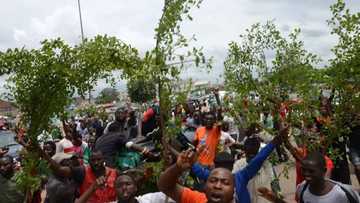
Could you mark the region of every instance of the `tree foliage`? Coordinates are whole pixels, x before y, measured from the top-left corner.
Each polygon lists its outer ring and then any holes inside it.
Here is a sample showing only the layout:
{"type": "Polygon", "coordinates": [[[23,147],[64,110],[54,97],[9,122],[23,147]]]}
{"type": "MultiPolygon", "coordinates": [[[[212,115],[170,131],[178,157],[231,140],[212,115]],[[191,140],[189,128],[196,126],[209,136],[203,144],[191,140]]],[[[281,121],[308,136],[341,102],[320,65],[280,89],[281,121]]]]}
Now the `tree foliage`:
{"type": "MultiPolygon", "coordinates": [[[[49,40],[43,40],[39,49],[30,49],[22,48],[10,49],[5,52],[0,52],[0,73],[9,73],[10,77],[8,82],[9,96],[15,103],[22,114],[22,122],[26,128],[26,138],[34,144],[38,142],[37,138],[43,131],[48,129],[51,118],[62,115],[72,96],[76,93],[83,94],[85,91],[90,90],[95,86],[98,79],[105,78],[111,75],[111,71],[121,69],[124,75],[129,74],[134,71],[141,65],[141,61],[137,54],[137,50],[121,42],[114,37],[98,36],[93,39],[85,40],[82,44],[72,47],[68,45],[61,39],[49,40]]],[[[28,152],[25,157],[26,164],[16,177],[18,184],[32,190],[37,189],[40,184],[39,174],[43,165],[35,152],[28,152]]]]}
{"type": "Polygon", "coordinates": [[[330,62],[331,67],[325,72],[329,79],[329,85],[337,91],[337,100],[339,104],[335,110],[338,113],[344,112],[351,115],[351,112],[359,112],[360,102],[359,92],[360,90],[360,12],[352,13],[350,11],[346,6],[343,0],[339,0],[330,7],[332,13],[332,17],[328,22],[331,29],[331,34],[338,36],[338,42],[332,50],[335,56],[330,62]]]}
{"type": "Polygon", "coordinates": [[[139,103],[144,103],[150,101],[155,98],[156,98],[156,81],[147,80],[143,79],[144,80],[139,79],[137,80],[129,80],[127,84],[127,91],[130,98],[132,102],[139,103]]]}
{"type": "Polygon", "coordinates": [[[96,103],[100,104],[114,102],[119,100],[118,96],[121,94],[114,88],[104,88],[99,94],[96,98],[96,103]]]}
{"type": "MultiPolygon", "coordinates": [[[[315,66],[319,62],[319,58],[315,55],[305,50],[303,42],[299,39],[300,29],[296,29],[286,38],[281,35],[273,22],[268,22],[263,25],[257,23],[247,29],[245,34],[240,36],[242,42],[232,42],[229,44],[228,55],[224,63],[225,71],[225,82],[227,89],[237,94],[236,105],[235,109],[241,109],[240,112],[247,121],[243,124],[247,125],[258,122],[260,113],[265,109],[276,110],[281,102],[285,102],[290,94],[294,94],[306,101],[302,104],[307,106],[312,105],[315,99],[313,95],[318,95],[319,89],[314,87],[321,82],[321,76],[315,66]],[[255,101],[255,97],[260,99],[255,101]]],[[[303,106],[302,111],[309,109],[303,106]]],[[[305,116],[310,114],[301,114],[305,116]]]]}

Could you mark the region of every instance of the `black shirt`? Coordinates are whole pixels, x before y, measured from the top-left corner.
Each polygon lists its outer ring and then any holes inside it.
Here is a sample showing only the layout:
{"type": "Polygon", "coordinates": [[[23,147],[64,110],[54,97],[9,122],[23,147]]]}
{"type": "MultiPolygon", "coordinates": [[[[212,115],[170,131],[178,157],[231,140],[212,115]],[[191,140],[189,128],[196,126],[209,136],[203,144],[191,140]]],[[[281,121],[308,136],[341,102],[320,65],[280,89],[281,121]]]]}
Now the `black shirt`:
{"type": "Polygon", "coordinates": [[[114,167],[115,165],[115,157],[118,152],[123,148],[124,148],[127,141],[127,137],[117,132],[109,132],[109,133],[102,135],[104,136],[99,137],[95,144],[95,150],[97,150],[101,151],[105,159],[106,164],[110,167],[114,167]]]}

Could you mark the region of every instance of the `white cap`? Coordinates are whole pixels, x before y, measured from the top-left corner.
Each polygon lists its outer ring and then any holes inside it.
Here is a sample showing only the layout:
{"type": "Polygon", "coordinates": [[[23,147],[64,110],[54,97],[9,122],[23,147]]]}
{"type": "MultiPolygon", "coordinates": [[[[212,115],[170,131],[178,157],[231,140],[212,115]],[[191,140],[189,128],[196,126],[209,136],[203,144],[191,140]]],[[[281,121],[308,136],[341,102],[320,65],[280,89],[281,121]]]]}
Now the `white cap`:
{"type": "Polygon", "coordinates": [[[56,163],[60,164],[63,160],[72,158],[72,157],[75,155],[71,153],[67,153],[59,152],[60,153],[56,153],[52,158],[56,163]]]}

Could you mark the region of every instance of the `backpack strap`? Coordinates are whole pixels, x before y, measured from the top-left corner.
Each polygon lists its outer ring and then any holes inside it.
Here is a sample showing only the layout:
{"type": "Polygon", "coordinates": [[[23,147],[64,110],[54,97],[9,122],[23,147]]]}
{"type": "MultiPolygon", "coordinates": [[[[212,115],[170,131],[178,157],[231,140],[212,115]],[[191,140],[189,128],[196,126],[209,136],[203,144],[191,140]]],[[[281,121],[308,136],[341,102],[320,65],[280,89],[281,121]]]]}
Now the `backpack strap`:
{"type": "Polygon", "coordinates": [[[305,182],[300,192],[300,197],[299,195],[300,201],[300,203],[304,203],[303,197],[304,193],[307,188],[309,184],[306,182],[305,182]]]}
{"type": "Polygon", "coordinates": [[[341,185],[336,183],[336,185],[338,185],[341,189],[346,195],[346,196],[350,203],[359,203],[348,190],[349,189],[347,189],[341,185]]]}
{"type": "Polygon", "coordinates": [[[336,185],[340,187],[340,188],[345,194],[350,203],[359,203],[359,199],[357,195],[356,196],[356,192],[351,190],[350,188],[346,187],[347,186],[351,186],[349,185],[344,184],[340,182],[339,182],[329,179],[327,179],[327,180],[336,185]]]}

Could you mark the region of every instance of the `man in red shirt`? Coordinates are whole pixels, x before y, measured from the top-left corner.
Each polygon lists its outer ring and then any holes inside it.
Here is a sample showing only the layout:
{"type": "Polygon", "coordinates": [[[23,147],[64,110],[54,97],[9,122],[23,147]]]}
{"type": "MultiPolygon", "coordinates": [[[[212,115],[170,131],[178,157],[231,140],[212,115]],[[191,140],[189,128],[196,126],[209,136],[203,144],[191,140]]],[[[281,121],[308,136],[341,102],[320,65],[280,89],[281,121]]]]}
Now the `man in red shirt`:
{"type": "Polygon", "coordinates": [[[101,151],[93,151],[90,157],[89,166],[82,166],[74,167],[62,166],[60,165],[48,156],[41,150],[43,157],[50,163],[50,167],[58,176],[72,178],[79,186],[80,195],[86,192],[89,187],[95,182],[98,177],[105,176],[105,186],[97,189],[95,191],[91,196],[88,201],[88,203],[99,203],[115,201],[116,200],[115,181],[117,177],[117,173],[115,169],[108,168],[104,164],[104,158],[101,151]]]}

